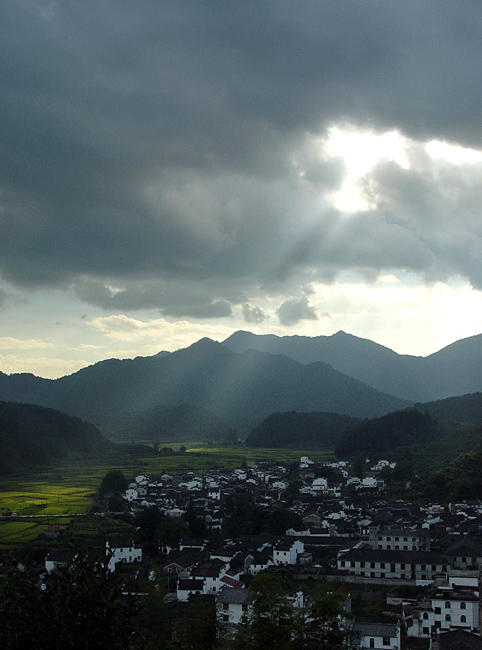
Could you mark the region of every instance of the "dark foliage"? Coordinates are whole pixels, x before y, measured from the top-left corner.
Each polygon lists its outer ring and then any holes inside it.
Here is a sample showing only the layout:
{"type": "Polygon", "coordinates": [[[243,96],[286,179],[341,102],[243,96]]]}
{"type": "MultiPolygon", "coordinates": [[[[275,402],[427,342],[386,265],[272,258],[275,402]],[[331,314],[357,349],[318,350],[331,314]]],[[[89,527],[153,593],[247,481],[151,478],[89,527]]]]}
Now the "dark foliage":
{"type": "Polygon", "coordinates": [[[313,449],[334,448],[344,433],[352,429],[361,421],[357,418],[331,413],[317,412],[303,413],[292,411],[283,413],[273,413],[250,432],[246,440],[246,446],[273,448],[298,448],[313,449]]]}
{"type": "Polygon", "coordinates": [[[122,588],[117,575],[111,572],[91,554],[77,554],[71,566],[61,570],[58,579],[47,581],[45,589],[40,589],[36,579],[23,572],[17,571],[13,562],[0,584],[0,647],[4,650],[23,650],[27,648],[34,650],[128,650],[134,646],[134,633],[137,613],[133,603],[127,603],[121,599],[122,588]]]}
{"type": "Polygon", "coordinates": [[[71,456],[84,457],[98,457],[109,450],[112,446],[93,425],[86,423],[75,417],[68,416],[56,410],[35,405],[0,402],[0,474],[8,474],[27,468],[48,465],[57,460],[63,460],[71,456]]]}
{"type": "Polygon", "coordinates": [[[363,454],[374,455],[388,452],[398,447],[413,444],[421,444],[434,440],[443,434],[436,420],[427,413],[423,413],[415,409],[403,411],[398,411],[379,418],[367,421],[344,435],[336,450],[337,456],[344,457],[356,454],[363,454]]]}
{"type": "Polygon", "coordinates": [[[128,481],[121,470],[112,470],[107,472],[102,481],[99,489],[99,493],[102,497],[108,494],[119,494],[124,493],[128,485],[128,481]]]}

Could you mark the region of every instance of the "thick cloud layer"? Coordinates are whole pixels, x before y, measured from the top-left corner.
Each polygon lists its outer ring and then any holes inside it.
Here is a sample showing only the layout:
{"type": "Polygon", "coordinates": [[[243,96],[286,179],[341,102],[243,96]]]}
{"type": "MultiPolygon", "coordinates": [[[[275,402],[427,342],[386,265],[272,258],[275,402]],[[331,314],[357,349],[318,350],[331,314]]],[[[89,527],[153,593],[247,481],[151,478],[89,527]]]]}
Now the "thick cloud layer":
{"type": "Polygon", "coordinates": [[[321,145],[330,125],[348,123],[380,131],[396,128],[416,143],[436,138],[482,149],[481,81],[482,55],[482,16],[478,3],[423,0],[271,1],[210,3],[203,1],[112,0],[54,1],[4,0],[0,6],[0,277],[20,287],[74,287],[80,300],[114,311],[157,307],[164,316],[206,318],[230,317],[234,305],[242,306],[246,322],[261,322],[266,316],[251,300],[254,290],[287,287],[277,316],[286,324],[316,317],[301,289],[313,279],[331,280],[342,270],[357,270],[369,278],[384,270],[403,269],[417,272],[429,280],[459,274],[482,289],[480,197],[481,167],[437,166],[420,155],[408,170],[394,163],[382,163],[362,181],[372,209],[345,215],[328,199],[344,180],[343,161],[324,156],[321,145]]]}

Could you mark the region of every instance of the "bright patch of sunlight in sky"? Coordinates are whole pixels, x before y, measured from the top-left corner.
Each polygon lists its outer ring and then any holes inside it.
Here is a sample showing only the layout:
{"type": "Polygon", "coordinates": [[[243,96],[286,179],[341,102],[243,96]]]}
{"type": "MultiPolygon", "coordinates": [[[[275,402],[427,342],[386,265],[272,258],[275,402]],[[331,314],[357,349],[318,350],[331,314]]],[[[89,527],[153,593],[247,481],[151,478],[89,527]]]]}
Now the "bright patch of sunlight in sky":
{"type": "Polygon", "coordinates": [[[360,131],[352,127],[332,127],[324,144],[324,153],[330,157],[342,157],[346,168],[346,174],[342,186],[332,197],[335,206],[340,210],[347,212],[353,212],[372,208],[363,195],[359,182],[362,177],[366,174],[381,160],[390,160],[407,169],[409,164],[406,152],[407,139],[397,131],[391,131],[383,133],[375,133],[371,131],[360,131]]]}

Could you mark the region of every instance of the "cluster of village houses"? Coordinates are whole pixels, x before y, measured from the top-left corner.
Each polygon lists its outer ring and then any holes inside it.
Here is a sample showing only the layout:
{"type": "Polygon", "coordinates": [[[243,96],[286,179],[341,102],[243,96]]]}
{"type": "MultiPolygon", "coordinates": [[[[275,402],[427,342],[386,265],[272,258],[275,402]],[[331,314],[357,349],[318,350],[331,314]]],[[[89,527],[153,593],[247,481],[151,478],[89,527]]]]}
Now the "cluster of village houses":
{"type": "MultiPolygon", "coordinates": [[[[429,639],[431,648],[482,648],[480,633],[480,580],[482,564],[482,504],[465,502],[444,507],[435,503],[420,507],[406,501],[388,502],[383,497],[384,482],[377,477],[388,461],[378,462],[363,480],[350,478],[345,462],[329,463],[340,478],[333,481],[318,477],[315,466],[306,456],[299,463],[300,487],[289,507],[302,517],[303,526],[298,530],[290,529],[277,536],[267,533],[235,539],[222,539],[221,532],[227,497],[246,493],[259,508],[273,509],[285,506],[284,494],[289,486],[286,466],[265,463],[230,471],[213,470],[202,475],[192,472],[182,475],[164,475],[157,481],[139,475],[127,488],[124,497],[133,513],[154,505],[170,516],[181,516],[191,504],[205,517],[210,533],[206,539],[183,539],[178,548],[165,548],[162,571],[169,576],[179,602],[187,602],[195,594],[214,594],[217,600],[217,618],[221,629],[232,630],[249,615],[252,599],[246,580],[262,571],[288,571],[294,578],[305,579],[309,577],[335,585],[342,582],[385,588],[388,604],[399,607],[400,617],[392,623],[356,623],[361,648],[386,648],[401,650],[401,626],[408,636],[429,639]]],[[[143,565],[143,549],[132,541],[111,540],[106,543],[110,569],[114,570],[119,563],[143,565]]],[[[303,607],[303,595],[301,590],[291,596],[294,607],[303,607]]],[[[46,561],[47,572],[53,570],[59,563],[53,553],[46,561]]]]}

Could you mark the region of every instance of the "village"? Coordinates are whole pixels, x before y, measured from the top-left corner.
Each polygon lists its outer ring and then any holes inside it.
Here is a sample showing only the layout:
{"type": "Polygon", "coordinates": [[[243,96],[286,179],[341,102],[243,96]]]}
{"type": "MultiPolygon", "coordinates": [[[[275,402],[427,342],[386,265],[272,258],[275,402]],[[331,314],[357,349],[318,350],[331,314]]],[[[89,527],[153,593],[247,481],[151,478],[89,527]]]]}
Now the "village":
{"type": "MultiPolygon", "coordinates": [[[[357,621],[349,615],[351,609],[348,597],[346,622],[360,634],[360,648],[408,648],[410,640],[426,640],[425,648],[480,648],[480,574],[482,566],[482,504],[477,502],[413,504],[403,499],[389,500],[385,494],[387,470],[395,467],[386,460],[368,466],[363,479],[352,476],[347,462],[314,463],[305,455],[295,467],[284,464],[264,462],[231,470],[211,470],[205,473],[165,474],[155,480],[141,474],[129,483],[121,498],[131,515],[151,509],[157,510],[172,521],[183,518],[188,510],[203,524],[200,538],[184,537],[171,545],[159,542],[156,552],[146,552],[137,539],[109,539],[105,545],[110,570],[130,569],[124,588],[126,592],[141,597],[146,593],[146,578],[153,577],[153,565],[168,578],[169,592],[165,598],[187,606],[194,597],[210,596],[216,599],[216,621],[220,635],[232,635],[241,622],[249,619],[253,598],[249,586],[251,580],[263,571],[288,576],[295,586],[288,596],[295,608],[304,607],[303,585],[312,580],[329,585],[335,590],[340,586],[383,591],[388,612],[379,620],[357,621]],[[233,511],[233,505],[243,502],[266,518],[278,512],[275,529],[249,533],[243,529],[243,510],[233,511]],[[226,523],[230,518],[238,521],[237,534],[226,535],[226,523]],[[282,530],[284,520],[298,524],[282,530]],[[297,517],[284,519],[287,512],[297,517]]],[[[70,560],[67,552],[55,551],[47,555],[45,566],[47,578],[70,560]]]]}

